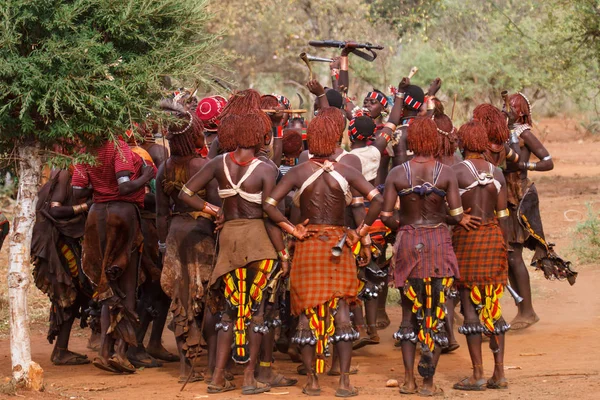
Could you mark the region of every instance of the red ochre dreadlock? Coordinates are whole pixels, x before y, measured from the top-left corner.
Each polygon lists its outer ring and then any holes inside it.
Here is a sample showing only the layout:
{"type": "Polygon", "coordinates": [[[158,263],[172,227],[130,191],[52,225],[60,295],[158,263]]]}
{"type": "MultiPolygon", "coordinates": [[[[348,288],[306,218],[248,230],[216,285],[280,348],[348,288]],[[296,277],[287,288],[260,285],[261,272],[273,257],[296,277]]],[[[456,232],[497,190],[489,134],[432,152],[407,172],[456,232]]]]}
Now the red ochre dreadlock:
{"type": "Polygon", "coordinates": [[[509,132],[506,117],[499,109],[490,104],[484,103],[476,107],[473,112],[473,118],[481,123],[486,130],[488,139],[491,143],[498,144],[502,144],[508,140],[509,132]]]}
{"type": "Polygon", "coordinates": [[[186,112],[182,106],[168,99],[166,99],[160,102],[160,108],[166,112],[177,118],[177,121],[168,121],[168,127],[165,136],[169,142],[170,154],[173,156],[179,156],[183,157],[195,154],[195,140],[199,135],[203,135],[203,125],[201,120],[192,112],[186,112]]]}
{"type": "Polygon", "coordinates": [[[230,116],[234,118],[235,136],[237,147],[244,148],[254,148],[263,144],[265,135],[268,134],[271,127],[270,119],[262,112],[254,112],[250,114],[230,116]]]}
{"type": "Polygon", "coordinates": [[[518,123],[532,125],[532,122],[530,106],[526,98],[520,93],[516,93],[509,96],[508,98],[511,109],[516,113],[518,117],[516,121],[518,123]]]}
{"type": "Polygon", "coordinates": [[[262,96],[261,97],[260,108],[263,109],[273,109],[278,107],[279,106],[279,102],[277,98],[275,96],[271,95],[264,95],[262,96]]]}
{"type": "Polygon", "coordinates": [[[261,106],[261,97],[260,93],[252,89],[247,89],[236,93],[231,96],[228,103],[217,119],[221,120],[230,115],[242,115],[252,113],[260,110],[261,106]]]}
{"type": "Polygon", "coordinates": [[[346,127],[346,119],[340,110],[340,109],[333,107],[328,107],[319,110],[318,116],[321,116],[332,119],[335,123],[338,129],[340,137],[342,135],[346,127]]]}
{"type": "Polygon", "coordinates": [[[441,138],[441,145],[440,149],[439,156],[452,156],[457,148],[458,143],[456,132],[454,128],[451,120],[448,116],[444,114],[440,114],[436,115],[434,110],[434,121],[438,129],[438,133],[441,138]]]}
{"type": "Polygon", "coordinates": [[[415,155],[426,156],[435,156],[439,153],[441,146],[441,138],[437,130],[436,124],[432,121],[430,117],[416,117],[408,127],[407,138],[407,145],[409,150],[413,151],[415,155]]]}
{"type": "Polygon", "coordinates": [[[333,118],[323,116],[320,111],[319,113],[309,124],[307,130],[308,151],[316,157],[327,157],[334,153],[337,147],[338,140],[340,136],[339,126],[333,118]]]}
{"type": "Polygon", "coordinates": [[[478,153],[482,153],[487,150],[488,140],[487,134],[484,125],[475,120],[471,120],[460,127],[458,135],[465,150],[478,153]]]}
{"type": "Polygon", "coordinates": [[[217,130],[218,143],[221,150],[225,152],[230,152],[235,151],[237,147],[236,138],[236,121],[237,123],[236,115],[229,115],[221,120],[217,130]]]}

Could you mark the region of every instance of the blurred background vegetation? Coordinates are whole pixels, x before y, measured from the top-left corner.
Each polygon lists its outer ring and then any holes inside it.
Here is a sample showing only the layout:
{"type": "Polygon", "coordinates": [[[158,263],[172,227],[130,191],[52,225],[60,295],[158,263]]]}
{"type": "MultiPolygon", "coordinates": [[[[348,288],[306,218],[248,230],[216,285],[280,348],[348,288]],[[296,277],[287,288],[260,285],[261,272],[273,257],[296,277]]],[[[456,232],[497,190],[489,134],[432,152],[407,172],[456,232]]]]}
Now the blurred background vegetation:
{"type": "MultiPolygon", "coordinates": [[[[336,49],[319,49],[308,47],[308,40],[334,39],[376,43],[386,47],[372,64],[351,55],[350,63],[351,77],[350,96],[361,99],[373,86],[387,92],[388,85],[396,85],[414,64],[420,68],[412,82],[426,88],[431,80],[439,76],[444,81],[439,97],[448,104],[456,93],[458,100],[455,117],[458,123],[464,121],[476,104],[483,102],[500,103],[500,93],[503,89],[526,92],[534,106],[534,117],[576,112],[586,114],[585,124],[597,132],[600,46],[600,0],[375,0],[275,0],[264,2],[245,0],[227,0],[211,2],[211,10],[214,14],[210,29],[220,34],[224,52],[230,57],[229,74],[222,75],[237,89],[253,87],[264,93],[280,92],[297,102],[296,92],[308,97],[304,84],[308,77],[307,70],[297,57],[302,51],[328,58],[340,54],[336,49]]],[[[323,85],[329,82],[328,65],[322,64],[316,67],[323,85]]]]}

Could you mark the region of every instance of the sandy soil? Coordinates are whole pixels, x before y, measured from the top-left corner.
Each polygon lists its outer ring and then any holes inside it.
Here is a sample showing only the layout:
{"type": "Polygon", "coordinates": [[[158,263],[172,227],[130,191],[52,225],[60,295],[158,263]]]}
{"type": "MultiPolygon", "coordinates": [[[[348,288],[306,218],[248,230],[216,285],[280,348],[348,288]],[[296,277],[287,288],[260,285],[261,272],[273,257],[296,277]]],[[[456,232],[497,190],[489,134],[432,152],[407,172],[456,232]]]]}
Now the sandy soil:
{"type": "MultiPolygon", "coordinates": [[[[595,289],[600,282],[600,270],[597,263],[593,265],[575,265],[580,274],[577,284],[573,287],[564,282],[552,282],[545,280],[540,272],[531,271],[535,308],[542,320],[527,331],[508,334],[505,367],[510,386],[507,391],[462,392],[451,389],[453,384],[470,373],[470,362],[464,337],[457,335],[462,348],[452,354],[442,356],[435,379],[449,398],[500,399],[552,399],[565,398],[596,399],[600,397],[600,343],[596,339],[600,333],[600,299],[595,289]]],[[[548,240],[556,243],[559,254],[566,255],[572,243],[571,231],[578,221],[585,218],[586,203],[599,210],[598,193],[600,185],[600,140],[586,136],[575,120],[541,120],[536,128],[554,158],[556,166],[552,172],[532,174],[541,196],[541,208],[548,240]]],[[[55,367],[49,361],[51,347],[45,339],[45,324],[38,322],[32,325],[32,345],[33,359],[41,364],[45,371],[46,389],[43,393],[18,392],[22,396],[38,399],[67,398],[71,399],[176,398],[188,399],[207,398],[205,382],[189,384],[183,393],[179,391],[177,363],[173,363],[159,369],[139,371],[131,376],[114,376],[89,366],[75,367],[55,367]]],[[[401,352],[393,346],[392,334],[400,323],[400,309],[392,306],[389,310],[393,325],[381,333],[383,343],[356,351],[352,364],[359,366],[359,374],[350,378],[360,391],[360,398],[375,399],[387,396],[399,396],[397,388],[385,388],[386,380],[392,378],[402,381],[403,372],[401,352]]],[[[9,343],[4,334],[0,339],[0,376],[8,376],[10,372],[9,343]]],[[[268,398],[279,393],[283,399],[301,397],[302,376],[294,388],[278,389],[257,398],[268,398]]],[[[75,328],[72,341],[72,350],[94,355],[85,347],[87,332],[75,328]]],[[[296,365],[276,352],[276,367],[286,375],[295,376],[296,365]]],[[[325,376],[321,379],[324,398],[333,398],[336,384],[335,378],[325,376]]],[[[31,295],[39,318],[44,312],[45,301],[33,290],[31,295]]],[[[509,322],[516,312],[511,299],[506,297],[503,301],[505,316],[509,322]]],[[[493,368],[492,354],[486,350],[484,361],[485,372],[489,375],[493,368]]],[[[176,350],[171,333],[164,332],[165,345],[172,351],[176,350]]],[[[242,397],[240,390],[211,398],[230,399],[242,397]]],[[[5,248],[0,256],[0,268],[6,269],[7,257],[5,248]]],[[[5,316],[6,303],[0,301],[0,316],[5,316]]],[[[238,376],[235,384],[242,384],[238,376]]],[[[0,282],[4,286],[3,272],[0,282]]]]}

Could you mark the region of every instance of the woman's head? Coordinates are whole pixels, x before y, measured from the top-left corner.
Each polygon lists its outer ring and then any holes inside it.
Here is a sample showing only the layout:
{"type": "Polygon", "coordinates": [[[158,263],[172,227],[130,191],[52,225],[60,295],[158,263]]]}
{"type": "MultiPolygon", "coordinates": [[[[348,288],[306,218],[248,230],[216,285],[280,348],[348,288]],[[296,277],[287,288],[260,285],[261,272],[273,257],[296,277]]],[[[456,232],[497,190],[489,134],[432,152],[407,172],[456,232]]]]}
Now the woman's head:
{"type": "Polygon", "coordinates": [[[409,150],[413,151],[416,156],[437,156],[439,153],[441,145],[441,138],[437,131],[436,123],[428,117],[416,117],[408,127],[407,136],[407,146],[409,150]]]}
{"type": "Polygon", "coordinates": [[[482,124],[486,130],[487,135],[489,142],[496,144],[501,144],[507,141],[509,136],[509,132],[506,117],[499,109],[490,104],[485,103],[477,106],[473,112],[473,118],[482,124]]]}

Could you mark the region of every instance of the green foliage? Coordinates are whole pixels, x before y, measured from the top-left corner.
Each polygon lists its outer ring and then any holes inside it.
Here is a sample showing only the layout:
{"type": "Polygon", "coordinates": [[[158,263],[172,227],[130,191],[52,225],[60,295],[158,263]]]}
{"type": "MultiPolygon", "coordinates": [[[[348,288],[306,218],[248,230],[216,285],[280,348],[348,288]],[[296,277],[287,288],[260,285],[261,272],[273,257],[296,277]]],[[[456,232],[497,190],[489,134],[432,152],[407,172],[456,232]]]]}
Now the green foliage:
{"type": "MultiPolygon", "coordinates": [[[[564,111],[565,107],[574,105],[583,110],[593,109],[600,72],[598,0],[494,0],[331,0],[324,2],[313,0],[275,0],[269,3],[246,0],[231,0],[223,4],[215,4],[214,29],[222,29],[225,49],[235,60],[233,67],[238,74],[232,78],[241,87],[255,86],[266,92],[281,91],[290,96],[301,89],[307,78],[306,69],[297,57],[303,51],[326,57],[340,55],[338,50],[310,48],[307,42],[311,39],[330,39],[368,41],[386,46],[373,64],[350,55],[351,81],[349,95],[359,100],[373,86],[385,91],[389,85],[396,85],[416,64],[420,71],[412,81],[426,88],[433,79],[439,76],[443,81],[440,97],[449,104],[455,93],[459,99],[455,114],[463,121],[475,105],[485,101],[500,104],[501,90],[524,91],[534,103],[534,117],[549,112],[564,111]]],[[[316,73],[324,84],[328,83],[329,70],[325,64],[314,64],[316,73]]]]}
{"type": "Polygon", "coordinates": [[[220,62],[221,57],[215,49],[218,40],[206,28],[210,15],[207,10],[207,0],[188,1],[182,0],[31,0],[27,1],[3,1],[0,6],[3,21],[0,27],[0,150],[8,151],[21,143],[37,140],[46,146],[60,139],[73,139],[89,144],[115,137],[131,126],[133,122],[142,121],[165,93],[167,77],[196,86],[209,83],[213,66],[220,62]]]}
{"type": "Polygon", "coordinates": [[[573,235],[573,239],[572,252],[578,257],[581,262],[588,263],[596,263],[600,257],[600,214],[593,210],[592,204],[586,204],[587,210],[587,215],[585,220],[576,225],[573,235]]]}

